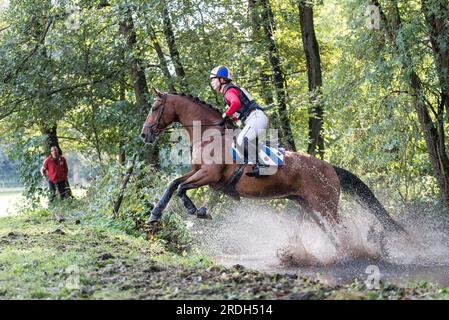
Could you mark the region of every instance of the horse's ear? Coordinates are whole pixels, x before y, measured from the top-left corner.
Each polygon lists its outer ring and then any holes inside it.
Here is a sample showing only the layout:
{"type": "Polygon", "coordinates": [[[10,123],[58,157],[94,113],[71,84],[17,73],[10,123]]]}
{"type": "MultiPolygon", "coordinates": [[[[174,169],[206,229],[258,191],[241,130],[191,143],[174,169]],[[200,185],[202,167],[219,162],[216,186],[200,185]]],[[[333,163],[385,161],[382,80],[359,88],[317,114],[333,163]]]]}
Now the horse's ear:
{"type": "Polygon", "coordinates": [[[155,94],[159,97],[162,97],[163,95],[163,93],[157,89],[153,87],[153,90],[155,94]]]}

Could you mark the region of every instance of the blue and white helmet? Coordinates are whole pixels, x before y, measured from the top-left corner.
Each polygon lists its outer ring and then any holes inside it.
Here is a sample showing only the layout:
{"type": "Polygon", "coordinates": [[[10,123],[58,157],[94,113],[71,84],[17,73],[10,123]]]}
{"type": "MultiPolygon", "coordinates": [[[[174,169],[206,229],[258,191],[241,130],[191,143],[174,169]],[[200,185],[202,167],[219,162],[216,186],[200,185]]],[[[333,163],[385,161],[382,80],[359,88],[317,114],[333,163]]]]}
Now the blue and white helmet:
{"type": "Polygon", "coordinates": [[[218,77],[223,78],[227,80],[232,81],[232,74],[230,70],[227,67],[223,66],[216,66],[210,73],[210,79],[218,77]]]}

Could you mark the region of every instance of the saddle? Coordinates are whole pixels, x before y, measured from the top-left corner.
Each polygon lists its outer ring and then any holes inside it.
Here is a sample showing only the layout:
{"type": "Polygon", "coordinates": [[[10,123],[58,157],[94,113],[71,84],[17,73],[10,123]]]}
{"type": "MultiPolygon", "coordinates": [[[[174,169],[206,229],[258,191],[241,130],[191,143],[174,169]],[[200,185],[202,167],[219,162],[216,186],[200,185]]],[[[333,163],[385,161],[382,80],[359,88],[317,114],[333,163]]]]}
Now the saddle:
{"type": "MultiPolygon", "coordinates": [[[[268,176],[273,174],[277,169],[277,167],[284,165],[284,161],[285,149],[281,147],[275,148],[271,147],[267,145],[263,145],[258,154],[259,162],[262,166],[260,169],[260,174],[268,176]]],[[[237,200],[240,200],[240,196],[235,187],[239,181],[247,164],[255,164],[254,160],[248,159],[245,161],[235,144],[233,144],[231,150],[232,156],[234,163],[241,163],[233,172],[230,178],[222,186],[217,189],[237,200]]]]}

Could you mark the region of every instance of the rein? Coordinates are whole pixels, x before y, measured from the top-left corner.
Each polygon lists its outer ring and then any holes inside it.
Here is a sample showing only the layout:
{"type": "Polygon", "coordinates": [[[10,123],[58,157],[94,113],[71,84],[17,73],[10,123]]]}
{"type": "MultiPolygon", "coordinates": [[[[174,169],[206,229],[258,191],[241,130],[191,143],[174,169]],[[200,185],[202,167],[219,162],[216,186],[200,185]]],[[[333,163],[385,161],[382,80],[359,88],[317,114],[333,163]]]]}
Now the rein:
{"type": "MultiPolygon", "coordinates": [[[[152,131],[153,129],[157,129],[159,127],[164,112],[166,100],[168,95],[164,93],[161,98],[162,103],[161,104],[160,110],[156,118],[156,120],[153,124],[149,125],[145,123],[143,128],[147,128],[152,131]]],[[[215,123],[217,124],[202,124],[199,126],[211,127],[215,126],[219,126],[222,129],[228,129],[226,126],[226,122],[224,126],[220,126],[219,123],[215,123]]],[[[166,128],[162,129],[159,129],[157,133],[159,134],[169,129],[169,126],[163,126],[166,128]]],[[[181,123],[181,127],[185,128],[189,127],[193,127],[196,125],[182,125],[181,123]]],[[[224,135],[224,132],[221,134],[224,135]]]]}

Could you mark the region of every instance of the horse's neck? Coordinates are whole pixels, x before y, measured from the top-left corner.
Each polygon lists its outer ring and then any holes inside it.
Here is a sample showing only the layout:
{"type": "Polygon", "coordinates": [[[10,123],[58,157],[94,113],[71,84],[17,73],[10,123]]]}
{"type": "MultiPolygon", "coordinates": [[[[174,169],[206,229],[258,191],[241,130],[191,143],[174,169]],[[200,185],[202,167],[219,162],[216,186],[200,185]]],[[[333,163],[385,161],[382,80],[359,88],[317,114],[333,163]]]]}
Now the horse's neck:
{"type": "Polygon", "coordinates": [[[185,104],[181,103],[177,105],[176,109],[179,121],[183,126],[191,126],[193,123],[193,121],[201,121],[201,124],[206,125],[213,124],[217,123],[220,119],[220,115],[214,110],[201,105],[191,101],[187,101],[185,104]]]}
{"type": "Polygon", "coordinates": [[[213,128],[209,125],[217,124],[220,120],[220,115],[212,109],[209,110],[205,107],[195,103],[191,101],[187,101],[187,103],[182,103],[178,104],[177,109],[177,113],[179,121],[181,124],[187,131],[190,137],[191,141],[195,138],[193,137],[194,121],[197,121],[201,123],[201,127],[196,127],[197,129],[201,129],[201,136],[204,132],[204,131],[213,128]]]}

